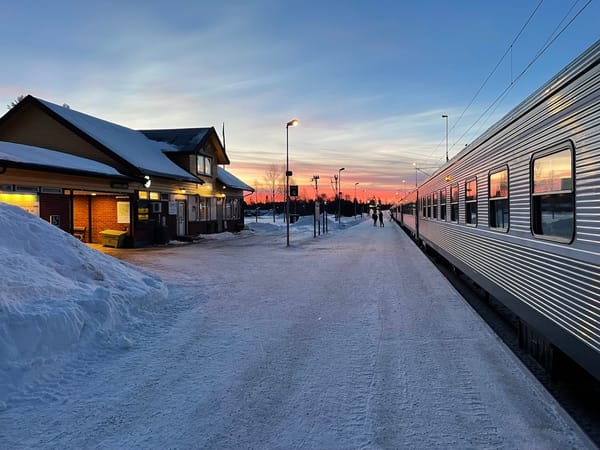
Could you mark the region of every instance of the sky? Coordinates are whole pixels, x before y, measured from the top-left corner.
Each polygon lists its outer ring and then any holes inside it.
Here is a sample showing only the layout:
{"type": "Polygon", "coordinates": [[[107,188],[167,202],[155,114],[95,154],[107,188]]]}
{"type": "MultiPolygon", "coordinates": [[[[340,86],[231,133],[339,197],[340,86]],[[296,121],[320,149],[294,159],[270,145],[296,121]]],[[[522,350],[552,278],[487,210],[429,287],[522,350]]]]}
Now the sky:
{"type": "Polygon", "coordinates": [[[127,448],[328,448],[596,448],[583,432],[397,225],[373,227],[369,219],[344,218],[340,224],[330,220],[330,232],[313,239],[312,218],[306,216],[292,225],[292,247],[285,246],[285,223],[280,216],[274,224],[269,217],[247,222],[248,228],[241,233],[207,234],[200,242],[142,249],[106,249],[113,257],[83,243],[49,223],[14,206],[0,203],[0,373],[0,448],[122,449],[127,448]],[[210,261],[199,272],[198,261],[210,261]]]}
{"type": "Polygon", "coordinates": [[[333,196],[332,178],[340,173],[343,196],[362,200],[376,196],[391,201],[445,162],[447,121],[450,158],[542,85],[599,38],[600,0],[425,1],[421,2],[311,0],[293,3],[274,0],[240,1],[67,1],[41,2],[26,0],[1,5],[0,47],[3,60],[0,76],[0,106],[8,105],[20,95],[30,94],[134,129],[214,126],[221,135],[224,124],[226,149],[232,164],[227,169],[264,195],[265,174],[273,165],[283,174],[287,155],[293,175],[290,183],[300,185],[301,196],[314,196],[313,175],[319,175],[318,192],[333,196]],[[300,125],[286,131],[286,123],[296,117],[300,125]]]}

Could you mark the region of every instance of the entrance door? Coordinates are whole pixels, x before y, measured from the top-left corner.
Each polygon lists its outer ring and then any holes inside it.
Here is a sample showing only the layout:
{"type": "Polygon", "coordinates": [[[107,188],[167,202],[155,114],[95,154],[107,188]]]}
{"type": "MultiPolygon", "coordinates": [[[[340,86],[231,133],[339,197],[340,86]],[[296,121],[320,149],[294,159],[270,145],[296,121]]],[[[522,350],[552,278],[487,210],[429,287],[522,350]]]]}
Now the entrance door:
{"type": "Polygon", "coordinates": [[[184,236],[186,233],[186,226],[185,201],[177,201],[177,236],[184,236]]]}

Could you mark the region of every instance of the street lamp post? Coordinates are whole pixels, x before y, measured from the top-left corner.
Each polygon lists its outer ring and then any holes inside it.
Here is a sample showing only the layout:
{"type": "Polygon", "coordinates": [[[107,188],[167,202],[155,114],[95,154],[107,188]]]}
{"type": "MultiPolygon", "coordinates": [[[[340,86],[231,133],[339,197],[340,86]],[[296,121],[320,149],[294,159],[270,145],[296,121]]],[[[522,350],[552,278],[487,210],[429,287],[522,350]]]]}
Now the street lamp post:
{"type": "Polygon", "coordinates": [[[449,160],[448,155],[448,115],[445,114],[441,117],[446,119],[446,162],[449,160]]]}
{"type": "Polygon", "coordinates": [[[354,197],[354,217],[356,220],[357,212],[357,205],[356,190],[356,186],[359,185],[359,182],[355,182],[354,185],[355,196],[354,197]]]}
{"type": "Polygon", "coordinates": [[[289,246],[289,224],[290,220],[289,213],[289,177],[293,174],[289,169],[289,127],[295,127],[298,123],[298,119],[293,119],[286,123],[286,184],[285,188],[286,192],[285,194],[286,200],[286,246],[290,247],[289,246]]]}
{"type": "Polygon", "coordinates": [[[341,198],[342,194],[341,187],[341,171],[345,170],[345,168],[340,168],[338,171],[338,222],[341,222],[341,198]]]}

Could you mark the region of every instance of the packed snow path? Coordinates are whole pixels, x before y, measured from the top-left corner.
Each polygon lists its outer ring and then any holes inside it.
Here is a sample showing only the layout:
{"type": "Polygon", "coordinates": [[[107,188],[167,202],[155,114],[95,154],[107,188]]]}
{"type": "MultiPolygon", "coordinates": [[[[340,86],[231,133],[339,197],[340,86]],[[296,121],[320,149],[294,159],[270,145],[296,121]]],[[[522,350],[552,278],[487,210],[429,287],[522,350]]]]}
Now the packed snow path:
{"type": "Polygon", "coordinates": [[[169,301],[155,310],[145,327],[133,326],[126,332],[130,347],[88,349],[59,371],[36,385],[17,404],[0,413],[0,448],[272,448],[276,449],[441,448],[586,448],[592,446],[569,418],[401,231],[389,221],[383,229],[366,222],[316,239],[292,234],[290,248],[285,247],[285,236],[248,235],[225,241],[206,240],[190,246],[114,251],[120,258],[160,275],[170,285],[169,301]]]}

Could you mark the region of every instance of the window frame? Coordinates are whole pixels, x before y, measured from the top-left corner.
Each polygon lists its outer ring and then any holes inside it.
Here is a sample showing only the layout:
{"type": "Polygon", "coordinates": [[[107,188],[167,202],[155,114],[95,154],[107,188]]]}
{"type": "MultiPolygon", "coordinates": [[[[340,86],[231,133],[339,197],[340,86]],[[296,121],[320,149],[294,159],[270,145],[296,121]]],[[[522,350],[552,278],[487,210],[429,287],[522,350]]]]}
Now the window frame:
{"type": "Polygon", "coordinates": [[[460,191],[458,183],[454,183],[450,185],[450,222],[455,223],[459,223],[459,219],[460,209],[459,205],[460,203],[460,191]],[[453,188],[457,189],[456,190],[456,201],[453,200],[452,195],[453,188]]]}
{"type": "Polygon", "coordinates": [[[212,157],[207,155],[197,154],[196,157],[196,174],[201,175],[212,177],[213,170],[212,169],[212,157]]]}
{"type": "Polygon", "coordinates": [[[465,224],[470,226],[477,227],[478,223],[478,184],[477,177],[475,176],[466,179],[464,183],[465,193],[465,224]],[[471,183],[475,183],[475,194],[474,199],[469,199],[469,194],[470,188],[467,186],[471,183]],[[472,219],[472,213],[471,209],[474,204],[475,211],[475,222],[471,221],[472,219]]]}
{"type": "Polygon", "coordinates": [[[575,177],[575,147],[572,141],[570,140],[562,143],[532,154],[529,162],[530,188],[530,229],[533,236],[537,239],[559,243],[570,244],[575,240],[576,230],[575,177]],[[565,151],[570,152],[570,189],[564,189],[545,191],[538,193],[535,192],[535,173],[534,166],[536,161],[565,151]],[[570,195],[569,201],[571,214],[571,231],[569,236],[563,236],[543,233],[538,231],[542,224],[537,211],[539,202],[542,197],[558,197],[564,195],[570,195]]]}
{"type": "Polygon", "coordinates": [[[441,189],[440,189],[439,193],[440,203],[440,220],[445,221],[447,221],[447,212],[446,208],[447,196],[446,187],[445,187],[441,189]]]}
{"type": "Polygon", "coordinates": [[[508,165],[504,165],[491,170],[488,173],[488,226],[491,230],[504,233],[508,233],[510,226],[510,184],[509,179],[510,173],[508,165]],[[496,211],[493,206],[497,203],[501,202],[506,202],[506,208],[507,214],[506,227],[492,226],[492,213],[496,211]],[[492,185],[491,176],[502,172],[506,172],[506,196],[498,195],[500,196],[492,196],[492,185]]]}

